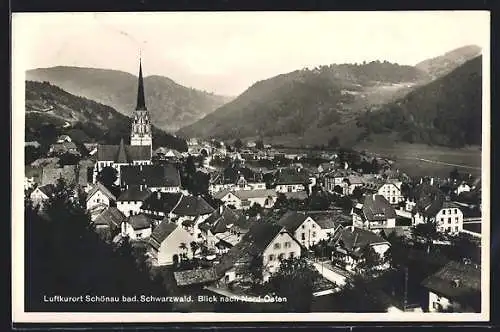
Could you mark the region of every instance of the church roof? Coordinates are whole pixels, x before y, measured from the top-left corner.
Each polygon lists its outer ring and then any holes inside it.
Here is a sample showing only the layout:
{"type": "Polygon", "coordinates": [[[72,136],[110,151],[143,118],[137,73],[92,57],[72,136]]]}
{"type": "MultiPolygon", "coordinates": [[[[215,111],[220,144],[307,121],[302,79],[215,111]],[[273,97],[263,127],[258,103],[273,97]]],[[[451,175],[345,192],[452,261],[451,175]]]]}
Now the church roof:
{"type": "Polygon", "coordinates": [[[123,141],[118,145],[98,145],[97,150],[97,161],[112,161],[116,163],[129,163],[135,160],[151,160],[151,146],[134,146],[124,145],[123,141]]]}
{"type": "Polygon", "coordinates": [[[140,61],[139,71],[138,86],[137,101],[136,110],[146,110],[145,100],[144,87],[142,71],[142,62],[140,61]]]}
{"type": "Polygon", "coordinates": [[[123,166],[121,168],[121,179],[122,185],[136,186],[145,185],[149,187],[177,187],[181,185],[179,170],[174,166],[169,164],[167,165],[145,165],[123,166]]]}

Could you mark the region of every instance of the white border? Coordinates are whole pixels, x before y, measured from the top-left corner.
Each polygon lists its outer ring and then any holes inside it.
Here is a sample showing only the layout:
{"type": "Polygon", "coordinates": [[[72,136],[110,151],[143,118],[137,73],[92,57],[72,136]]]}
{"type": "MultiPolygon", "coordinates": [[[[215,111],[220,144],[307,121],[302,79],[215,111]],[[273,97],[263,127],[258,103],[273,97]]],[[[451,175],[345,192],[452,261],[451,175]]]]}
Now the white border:
{"type": "MultiPolygon", "coordinates": [[[[490,232],[489,224],[490,218],[489,202],[490,192],[490,49],[490,32],[484,35],[483,62],[483,104],[482,169],[482,192],[483,212],[482,239],[482,313],[476,313],[356,313],[306,313],[302,314],[292,313],[207,313],[203,312],[185,313],[61,313],[36,313],[24,311],[24,242],[23,200],[24,164],[24,152],[25,90],[25,51],[29,37],[29,29],[37,29],[33,26],[23,30],[17,17],[30,14],[14,13],[12,17],[12,164],[12,183],[17,185],[12,185],[12,263],[12,319],[14,323],[82,323],[86,322],[99,323],[119,322],[130,323],[149,322],[153,323],[186,322],[347,322],[379,322],[383,321],[404,322],[483,322],[489,320],[490,298],[490,269],[489,254],[490,232]]],[[[485,19],[490,23],[490,13],[482,10],[485,19]]]]}

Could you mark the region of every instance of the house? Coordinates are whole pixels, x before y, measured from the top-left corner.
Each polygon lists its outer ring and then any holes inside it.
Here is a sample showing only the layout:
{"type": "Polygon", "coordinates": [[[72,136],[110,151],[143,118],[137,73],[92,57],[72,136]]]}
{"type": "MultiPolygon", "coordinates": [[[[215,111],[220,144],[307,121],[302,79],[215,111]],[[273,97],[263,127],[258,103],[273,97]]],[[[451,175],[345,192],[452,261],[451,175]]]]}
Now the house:
{"type": "Polygon", "coordinates": [[[318,243],[319,241],[327,239],[329,235],[333,235],[335,229],[335,225],[332,221],[325,218],[322,218],[317,221],[310,215],[304,212],[288,211],[279,219],[277,223],[282,226],[285,227],[288,232],[293,235],[296,240],[303,246],[308,249],[318,243]]]}
{"type": "Polygon", "coordinates": [[[127,237],[132,240],[138,240],[145,239],[151,236],[152,229],[155,225],[154,220],[144,214],[135,214],[128,216],[126,221],[122,222],[121,227],[121,234],[123,237],[127,237]]]}
{"type": "Polygon", "coordinates": [[[471,188],[467,183],[463,182],[454,190],[454,193],[457,195],[459,195],[464,192],[470,192],[471,190],[471,188]]]}
{"type": "Polygon", "coordinates": [[[350,175],[351,173],[350,171],[343,169],[340,169],[332,171],[324,176],[324,186],[327,191],[331,192],[335,192],[335,187],[338,186],[342,188],[344,184],[344,179],[350,175]]]}
{"type": "Polygon", "coordinates": [[[363,204],[355,204],[351,213],[354,226],[361,228],[370,229],[391,228],[395,227],[396,219],[396,213],[394,207],[391,206],[384,196],[375,194],[365,196],[363,204]]]}
{"type": "Polygon", "coordinates": [[[116,199],[115,195],[108,190],[105,186],[98,182],[97,182],[88,193],[86,201],[87,210],[89,211],[97,207],[101,206],[110,207],[116,203],[116,199]]]}
{"type": "Polygon", "coordinates": [[[202,239],[209,249],[215,249],[217,243],[221,240],[215,235],[219,234],[224,233],[231,229],[235,225],[237,224],[241,215],[234,210],[224,205],[220,205],[218,209],[213,212],[207,219],[198,226],[201,232],[202,239]]]}
{"type": "Polygon", "coordinates": [[[257,190],[240,190],[238,191],[224,190],[215,194],[214,197],[221,200],[226,206],[234,206],[235,209],[249,209],[252,205],[257,204],[264,208],[271,208],[274,204],[277,198],[277,194],[275,190],[269,189],[259,189],[257,190]]]}
{"type": "Polygon", "coordinates": [[[276,175],[275,188],[276,192],[280,193],[292,192],[305,191],[311,180],[304,169],[282,169],[278,171],[276,175]]]}
{"type": "Polygon", "coordinates": [[[121,166],[121,186],[126,188],[130,186],[139,186],[141,185],[149,189],[154,192],[156,191],[167,192],[180,192],[180,186],[181,184],[179,170],[174,166],[170,164],[166,165],[143,165],[121,166]]]}
{"type": "Polygon", "coordinates": [[[183,195],[182,193],[167,193],[158,191],[158,192],[152,194],[145,200],[140,208],[140,212],[150,216],[151,217],[157,219],[162,219],[170,213],[176,206],[180,201],[183,195]]]}
{"type": "Polygon", "coordinates": [[[116,235],[121,232],[122,223],[126,221],[125,215],[115,207],[109,207],[98,215],[93,221],[97,231],[100,232],[108,232],[111,238],[112,238],[116,235]]]}
{"type": "Polygon", "coordinates": [[[176,264],[181,261],[181,260],[184,255],[188,256],[192,256],[190,243],[194,241],[193,236],[181,226],[164,219],[154,230],[149,240],[149,254],[152,259],[153,266],[159,266],[176,264]]]}
{"type": "Polygon", "coordinates": [[[140,209],[145,200],[150,196],[152,192],[149,189],[138,186],[132,186],[122,192],[119,196],[116,201],[116,206],[124,215],[128,217],[132,215],[140,213],[140,209]]]}
{"type": "Polygon", "coordinates": [[[262,277],[263,281],[267,281],[271,275],[277,271],[281,264],[281,259],[296,257],[300,257],[302,252],[301,246],[289,232],[283,227],[275,223],[267,222],[261,222],[253,224],[248,232],[242,239],[242,240],[221,257],[220,262],[215,267],[219,280],[223,283],[227,284],[237,280],[245,279],[246,275],[245,271],[249,264],[256,260],[261,260],[263,268],[263,273],[262,277]]]}
{"type": "Polygon", "coordinates": [[[398,204],[403,201],[404,201],[404,198],[401,191],[402,182],[398,180],[390,179],[385,183],[380,185],[377,191],[378,194],[384,196],[387,201],[391,204],[398,204]]]}
{"type": "Polygon", "coordinates": [[[96,156],[97,160],[93,172],[93,182],[96,182],[97,176],[105,167],[112,167],[116,169],[117,173],[116,185],[120,183],[121,169],[122,166],[137,165],[150,165],[152,155],[151,146],[143,145],[135,145],[125,146],[123,138],[118,145],[98,145],[96,156]]]}
{"type": "Polygon", "coordinates": [[[214,212],[214,208],[211,206],[200,196],[182,195],[181,199],[169,213],[170,220],[185,228],[187,230],[197,239],[201,239],[201,232],[198,226],[210,216],[214,212]]]}
{"type": "Polygon", "coordinates": [[[387,251],[390,247],[390,243],[380,236],[369,230],[363,229],[353,226],[348,226],[340,229],[334,234],[329,244],[334,250],[332,254],[332,259],[335,264],[339,265],[347,270],[354,270],[364,258],[365,250],[369,247],[378,255],[381,261],[380,268],[385,268],[388,266],[382,261],[387,251]]]}
{"type": "Polygon", "coordinates": [[[451,261],[438,271],[424,280],[421,284],[429,291],[429,312],[481,312],[481,267],[474,264],[467,264],[454,261],[451,261]]]}
{"type": "Polygon", "coordinates": [[[364,186],[364,181],[362,177],[357,175],[351,174],[344,178],[341,185],[340,185],[342,189],[342,194],[345,195],[352,195],[354,191],[355,188],[360,188],[364,186]]]}
{"type": "Polygon", "coordinates": [[[435,201],[431,201],[425,206],[417,205],[414,209],[412,222],[413,226],[423,223],[430,222],[435,223],[437,232],[457,234],[463,230],[464,220],[463,212],[458,204],[440,199],[433,200],[435,201]]]}
{"type": "Polygon", "coordinates": [[[67,142],[68,143],[72,142],[72,140],[70,136],[66,135],[60,135],[57,139],[56,143],[63,143],[67,142]]]}
{"type": "Polygon", "coordinates": [[[161,160],[176,160],[174,161],[180,160],[184,157],[181,153],[174,149],[170,149],[165,147],[159,147],[153,152],[153,156],[161,160]]]}
{"type": "Polygon", "coordinates": [[[51,145],[48,152],[51,155],[61,155],[67,153],[78,155],[79,154],[78,149],[75,143],[74,142],[70,142],[64,141],[65,142],[56,143],[51,145]]]}
{"type": "Polygon", "coordinates": [[[28,141],[30,142],[25,142],[25,147],[33,147],[37,149],[40,148],[41,144],[37,141],[28,141]]]}
{"type": "Polygon", "coordinates": [[[335,162],[328,162],[326,163],[321,163],[318,167],[317,169],[319,173],[331,172],[335,170],[336,168],[335,162]]]}
{"type": "Polygon", "coordinates": [[[31,193],[30,195],[30,199],[32,202],[34,206],[38,206],[42,207],[44,202],[48,200],[49,198],[53,196],[55,190],[55,186],[52,184],[46,184],[48,185],[39,186],[34,189],[31,193]]]}

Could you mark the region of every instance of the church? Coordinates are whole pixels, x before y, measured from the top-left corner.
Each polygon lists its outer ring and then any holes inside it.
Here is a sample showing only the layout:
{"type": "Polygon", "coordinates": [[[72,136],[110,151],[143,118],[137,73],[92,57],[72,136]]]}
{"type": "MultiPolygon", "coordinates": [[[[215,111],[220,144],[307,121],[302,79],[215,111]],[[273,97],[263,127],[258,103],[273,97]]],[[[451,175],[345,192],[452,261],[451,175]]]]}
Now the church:
{"type": "Polygon", "coordinates": [[[138,86],[137,97],[137,102],[135,110],[133,114],[133,119],[131,128],[130,145],[125,145],[123,137],[119,145],[98,145],[96,154],[97,158],[93,173],[93,182],[96,183],[98,173],[105,167],[112,167],[116,169],[118,173],[116,184],[120,184],[121,174],[121,169],[123,166],[146,165],[151,165],[152,153],[152,128],[149,113],[146,106],[142,70],[142,62],[140,59],[139,68],[138,86]]]}

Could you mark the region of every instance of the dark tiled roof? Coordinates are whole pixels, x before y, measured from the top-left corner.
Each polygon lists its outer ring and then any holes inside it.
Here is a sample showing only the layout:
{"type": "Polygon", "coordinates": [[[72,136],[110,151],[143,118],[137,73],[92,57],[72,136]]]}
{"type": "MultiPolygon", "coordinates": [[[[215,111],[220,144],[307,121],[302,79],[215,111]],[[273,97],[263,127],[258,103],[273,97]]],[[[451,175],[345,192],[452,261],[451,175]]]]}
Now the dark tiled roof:
{"type": "Polygon", "coordinates": [[[342,247],[351,253],[367,246],[382,243],[388,243],[387,241],[378,235],[368,230],[367,230],[351,226],[350,227],[346,227],[338,231],[333,235],[332,242],[338,244],[342,243],[342,247]]]}
{"type": "Polygon", "coordinates": [[[202,197],[198,196],[182,196],[181,200],[177,205],[172,212],[176,215],[183,216],[195,216],[209,214],[215,211],[202,197]]]}
{"type": "Polygon", "coordinates": [[[308,198],[307,192],[303,191],[299,191],[297,192],[287,192],[283,193],[287,199],[288,199],[304,200],[308,198]]]}
{"type": "Polygon", "coordinates": [[[303,169],[300,171],[292,170],[288,169],[284,169],[279,171],[278,170],[276,183],[277,185],[294,184],[302,184],[307,183],[308,179],[308,175],[303,169]]]}
{"type": "Polygon", "coordinates": [[[246,262],[253,256],[260,256],[266,248],[277,235],[279,234],[283,227],[274,223],[263,222],[261,223],[256,223],[252,225],[249,231],[243,236],[242,240],[233,247],[225,254],[221,258],[220,263],[215,266],[218,276],[222,275],[231,268],[238,262],[246,262]]]}
{"type": "Polygon", "coordinates": [[[164,219],[154,230],[151,236],[150,244],[155,248],[158,249],[161,244],[178,226],[174,223],[170,222],[166,219],[164,219]]]}
{"type": "Polygon", "coordinates": [[[47,196],[50,197],[55,191],[55,185],[51,184],[46,184],[48,185],[45,185],[38,187],[39,190],[47,196]]]}
{"type": "Polygon", "coordinates": [[[99,182],[97,182],[90,191],[87,196],[87,200],[93,195],[97,192],[100,191],[111,200],[116,200],[116,198],[104,185],[99,182]]]}
{"type": "Polygon", "coordinates": [[[384,196],[380,195],[366,195],[362,209],[364,214],[368,221],[381,221],[393,218],[396,218],[395,210],[385,198],[384,196]]]}
{"type": "Polygon", "coordinates": [[[115,207],[110,207],[104,211],[94,220],[94,224],[99,225],[107,225],[111,227],[120,227],[122,222],[125,221],[126,218],[121,211],[120,211],[115,207]]]}
{"type": "Polygon", "coordinates": [[[56,184],[59,178],[62,178],[68,183],[76,184],[76,180],[77,172],[76,165],[66,165],[61,168],[44,167],[42,171],[42,179],[41,181],[42,185],[51,184],[56,184]]]}
{"type": "Polygon", "coordinates": [[[142,190],[137,186],[132,186],[127,189],[120,194],[117,200],[118,201],[144,201],[151,195],[151,191],[147,189],[146,190],[142,190]]]}
{"type": "Polygon", "coordinates": [[[225,206],[224,205],[222,213],[219,212],[219,210],[215,210],[203,223],[208,226],[207,230],[210,229],[213,234],[226,232],[228,230],[227,226],[237,224],[240,216],[232,209],[225,206]]]}
{"type": "Polygon", "coordinates": [[[454,261],[450,261],[436,273],[430,276],[422,282],[422,285],[432,291],[451,299],[459,299],[480,294],[481,290],[481,272],[480,268],[472,264],[464,264],[454,261]]]}
{"type": "Polygon", "coordinates": [[[157,211],[159,212],[170,213],[183,196],[182,193],[167,193],[157,192],[150,195],[144,202],[141,208],[145,210],[157,211]]]}
{"type": "Polygon", "coordinates": [[[139,230],[143,229],[148,228],[152,225],[153,221],[153,220],[144,214],[138,214],[136,215],[132,215],[128,218],[128,222],[132,227],[135,230],[139,230]]]}
{"type": "Polygon", "coordinates": [[[132,166],[125,166],[121,167],[121,182],[123,186],[128,185],[146,185],[149,187],[175,187],[180,186],[180,177],[179,172],[175,166],[171,165],[136,165],[132,166]]]}
{"type": "Polygon", "coordinates": [[[275,190],[271,189],[258,189],[254,190],[242,190],[232,191],[232,193],[240,199],[243,200],[253,198],[273,197],[277,197],[277,194],[275,190]]]}
{"type": "Polygon", "coordinates": [[[111,161],[115,162],[128,163],[135,160],[151,160],[151,146],[132,146],[124,145],[122,149],[120,149],[120,145],[98,145],[97,150],[97,161],[111,161]]]}
{"type": "Polygon", "coordinates": [[[319,217],[317,218],[313,216],[311,216],[318,225],[323,229],[332,229],[338,226],[336,224],[334,221],[331,217],[319,217]]]}
{"type": "Polygon", "coordinates": [[[200,269],[194,270],[178,271],[174,272],[174,277],[178,286],[186,286],[195,284],[199,284],[211,282],[217,280],[217,276],[216,272],[214,268],[209,268],[207,269],[200,269]]]}
{"type": "Polygon", "coordinates": [[[304,213],[295,211],[288,211],[278,220],[278,224],[286,228],[289,232],[294,233],[297,228],[306,220],[308,216],[304,213]]]}

